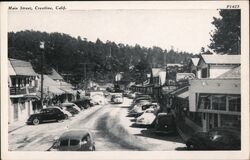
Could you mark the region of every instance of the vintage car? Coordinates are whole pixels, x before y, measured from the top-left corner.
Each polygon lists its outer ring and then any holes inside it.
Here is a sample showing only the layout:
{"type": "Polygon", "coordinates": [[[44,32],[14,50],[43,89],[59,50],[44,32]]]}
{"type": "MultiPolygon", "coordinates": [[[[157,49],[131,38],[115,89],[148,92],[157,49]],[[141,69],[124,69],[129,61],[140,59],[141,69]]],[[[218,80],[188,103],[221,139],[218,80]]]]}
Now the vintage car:
{"type": "Polygon", "coordinates": [[[78,100],[71,102],[75,104],[82,109],[86,109],[90,107],[91,106],[90,101],[90,99],[81,99],[79,100],[78,100]]]}
{"type": "Polygon", "coordinates": [[[92,133],[88,130],[82,129],[74,129],[64,132],[58,139],[57,136],[54,140],[54,143],[50,149],[47,151],[49,151],[52,149],[54,149],[58,151],[95,151],[95,146],[94,137],[92,133]]]}
{"type": "Polygon", "coordinates": [[[240,150],[241,148],[241,144],[240,131],[237,129],[235,129],[222,127],[220,128],[216,128],[212,129],[208,132],[198,132],[194,134],[186,141],[186,145],[189,150],[240,150]]]}
{"type": "Polygon", "coordinates": [[[81,111],[79,107],[76,107],[76,105],[72,103],[63,103],[59,105],[60,108],[69,112],[73,115],[77,114],[81,111]]]}
{"type": "Polygon", "coordinates": [[[173,114],[169,113],[158,113],[155,120],[154,127],[154,132],[157,133],[161,133],[166,134],[175,133],[176,131],[176,127],[174,118],[173,114]]]}
{"type": "Polygon", "coordinates": [[[64,112],[57,108],[53,107],[49,108],[42,109],[39,113],[38,113],[30,115],[30,116],[27,121],[26,123],[29,124],[37,125],[43,122],[58,121],[62,120],[66,118],[67,118],[67,117],[64,112]]]}
{"type": "Polygon", "coordinates": [[[145,110],[142,115],[137,118],[135,123],[138,125],[144,125],[148,126],[146,125],[151,125],[154,121],[156,117],[155,112],[156,111],[152,108],[149,108],[145,110]]]}
{"type": "Polygon", "coordinates": [[[69,119],[68,118],[73,116],[71,113],[66,110],[64,110],[58,106],[50,106],[52,107],[60,109],[65,115],[65,119],[69,119]]]}
{"type": "Polygon", "coordinates": [[[151,103],[150,101],[146,100],[142,100],[136,103],[131,106],[129,111],[128,112],[128,116],[133,116],[137,117],[141,115],[144,111],[142,108],[142,106],[146,105],[150,105],[151,103]]]}
{"type": "Polygon", "coordinates": [[[112,95],[111,99],[111,103],[118,104],[119,104],[123,103],[123,99],[122,95],[116,94],[118,95],[112,95]]]}

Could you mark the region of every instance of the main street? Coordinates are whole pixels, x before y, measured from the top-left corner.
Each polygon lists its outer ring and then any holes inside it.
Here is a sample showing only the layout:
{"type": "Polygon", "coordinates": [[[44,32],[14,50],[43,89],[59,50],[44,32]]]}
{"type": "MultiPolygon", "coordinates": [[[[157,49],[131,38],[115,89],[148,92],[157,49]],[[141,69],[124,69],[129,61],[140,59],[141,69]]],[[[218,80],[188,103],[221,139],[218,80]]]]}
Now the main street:
{"type": "Polygon", "coordinates": [[[140,150],[153,150],[157,151],[166,150],[177,150],[186,146],[178,134],[174,135],[157,135],[148,131],[145,127],[133,127],[133,118],[127,117],[127,113],[131,100],[124,97],[124,103],[117,105],[108,103],[104,105],[97,105],[88,109],[82,111],[77,115],[61,122],[47,123],[36,125],[27,125],[21,128],[16,130],[9,133],[9,150],[20,151],[45,151],[50,148],[54,141],[54,137],[59,137],[61,134],[69,129],[88,129],[94,133],[95,137],[96,151],[105,151],[140,150]]]}

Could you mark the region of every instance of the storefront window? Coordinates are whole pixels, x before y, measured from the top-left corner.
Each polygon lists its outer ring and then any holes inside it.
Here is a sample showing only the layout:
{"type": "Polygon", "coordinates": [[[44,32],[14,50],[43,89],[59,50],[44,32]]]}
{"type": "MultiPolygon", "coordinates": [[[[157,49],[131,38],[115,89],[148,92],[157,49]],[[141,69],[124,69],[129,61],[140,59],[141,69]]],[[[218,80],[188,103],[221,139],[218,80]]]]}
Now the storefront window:
{"type": "Polygon", "coordinates": [[[207,68],[205,68],[201,70],[201,78],[207,78],[207,72],[208,72],[207,68]]]}
{"type": "Polygon", "coordinates": [[[240,120],[240,116],[238,115],[221,115],[221,126],[224,127],[233,127],[240,128],[240,122],[241,124],[240,120]]]}
{"type": "Polygon", "coordinates": [[[210,101],[211,103],[211,96],[207,95],[202,95],[202,93],[199,97],[199,103],[198,108],[201,109],[210,109],[211,105],[210,101]]]}
{"type": "Polygon", "coordinates": [[[233,111],[240,112],[241,110],[241,97],[239,96],[228,96],[228,99],[229,111],[233,111]]]}
{"type": "Polygon", "coordinates": [[[214,95],[212,98],[212,102],[213,110],[226,110],[226,96],[224,95],[214,95]]]}

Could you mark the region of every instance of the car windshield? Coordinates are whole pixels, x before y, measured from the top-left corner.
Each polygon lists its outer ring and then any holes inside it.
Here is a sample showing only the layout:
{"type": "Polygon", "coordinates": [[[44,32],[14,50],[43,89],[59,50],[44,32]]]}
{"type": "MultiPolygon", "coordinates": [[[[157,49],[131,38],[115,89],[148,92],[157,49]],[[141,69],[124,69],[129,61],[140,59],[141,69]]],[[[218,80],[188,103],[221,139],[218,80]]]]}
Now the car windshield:
{"type": "Polygon", "coordinates": [[[50,111],[46,109],[43,109],[39,112],[42,113],[48,113],[50,111]]]}
{"type": "Polygon", "coordinates": [[[60,142],[60,146],[68,146],[68,139],[66,140],[61,140],[60,142]]]}
{"type": "Polygon", "coordinates": [[[78,140],[72,139],[71,138],[70,143],[71,146],[77,145],[81,142],[78,140]]]}

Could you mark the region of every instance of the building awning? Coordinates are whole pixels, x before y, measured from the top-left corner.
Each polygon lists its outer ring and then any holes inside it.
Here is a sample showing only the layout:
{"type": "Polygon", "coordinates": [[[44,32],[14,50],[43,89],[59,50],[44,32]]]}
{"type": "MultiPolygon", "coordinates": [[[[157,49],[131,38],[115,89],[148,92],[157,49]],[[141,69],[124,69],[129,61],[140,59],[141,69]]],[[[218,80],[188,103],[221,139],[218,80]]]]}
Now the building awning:
{"type": "Polygon", "coordinates": [[[62,90],[69,94],[76,94],[76,93],[73,89],[67,88],[61,88],[61,90],[62,90]]]}
{"type": "Polygon", "coordinates": [[[23,97],[28,98],[33,98],[39,100],[40,100],[41,97],[37,95],[26,95],[23,97]]]}
{"type": "Polygon", "coordinates": [[[187,86],[180,88],[171,92],[170,94],[181,98],[185,98],[184,99],[188,97],[189,95],[189,87],[187,86]]]}
{"type": "Polygon", "coordinates": [[[186,92],[184,92],[176,96],[184,99],[188,98],[189,94],[187,90],[186,92]]]}
{"type": "Polygon", "coordinates": [[[65,93],[64,91],[55,86],[51,86],[49,87],[48,88],[48,92],[50,92],[54,94],[59,95],[65,93]]]}

